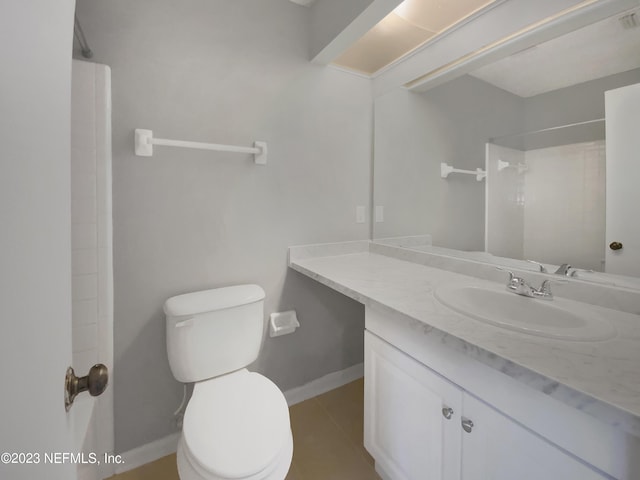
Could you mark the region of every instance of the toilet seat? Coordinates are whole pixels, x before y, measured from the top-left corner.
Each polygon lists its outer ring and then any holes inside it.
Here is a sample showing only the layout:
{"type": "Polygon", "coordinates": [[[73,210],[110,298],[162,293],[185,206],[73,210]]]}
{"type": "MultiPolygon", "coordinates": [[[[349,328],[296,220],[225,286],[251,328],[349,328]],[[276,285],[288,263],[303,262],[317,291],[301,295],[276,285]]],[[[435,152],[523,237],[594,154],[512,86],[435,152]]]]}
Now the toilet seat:
{"type": "MultiPolygon", "coordinates": [[[[177,466],[180,480],[230,480],[230,479],[217,476],[201,468],[195,460],[190,455],[187,448],[185,448],[183,436],[179,441],[177,452],[177,466]]],[[[249,477],[234,480],[284,480],[289,470],[291,463],[293,451],[293,438],[290,436],[285,447],[280,453],[279,457],[268,468],[249,477]]]]}
{"type": "Polygon", "coordinates": [[[268,478],[273,471],[281,470],[286,462],[285,475],[290,463],[292,447],[288,407],[282,393],[273,382],[259,374],[242,369],[233,373],[196,383],[193,395],[185,412],[181,445],[184,457],[203,478],[249,480],[268,478]]]}

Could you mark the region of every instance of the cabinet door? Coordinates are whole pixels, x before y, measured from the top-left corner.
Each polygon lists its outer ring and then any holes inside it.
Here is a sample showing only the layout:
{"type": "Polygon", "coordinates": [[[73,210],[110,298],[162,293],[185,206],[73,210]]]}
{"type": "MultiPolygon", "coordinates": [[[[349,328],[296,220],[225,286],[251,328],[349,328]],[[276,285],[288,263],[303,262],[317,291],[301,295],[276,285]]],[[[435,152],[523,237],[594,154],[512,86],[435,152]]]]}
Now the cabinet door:
{"type": "Polygon", "coordinates": [[[369,332],[365,332],[365,415],[364,444],[376,461],[376,465],[393,480],[458,480],[460,473],[460,418],[462,391],[423,365],[417,362],[369,332]],[[451,408],[453,412],[448,419],[444,417],[443,408],[451,408]]]}
{"type": "Polygon", "coordinates": [[[470,395],[465,393],[463,400],[463,417],[474,422],[470,433],[462,431],[462,480],[604,480],[610,478],[590,468],[580,461],[544,439],[470,395]]]}

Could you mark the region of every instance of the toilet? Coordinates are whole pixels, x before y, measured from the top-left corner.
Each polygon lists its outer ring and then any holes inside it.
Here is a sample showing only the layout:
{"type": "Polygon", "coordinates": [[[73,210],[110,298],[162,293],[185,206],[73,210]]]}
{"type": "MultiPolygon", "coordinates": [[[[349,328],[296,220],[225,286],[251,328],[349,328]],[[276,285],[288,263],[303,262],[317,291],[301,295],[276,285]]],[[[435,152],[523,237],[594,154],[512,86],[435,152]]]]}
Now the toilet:
{"type": "Polygon", "coordinates": [[[283,394],[273,382],[261,375],[245,368],[257,358],[262,343],[264,290],[256,285],[240,285],[191,293],[172,297],[165,302],[168,359],[174,377],[181,382],[195,382],[193,393],[185,412],[177,453],[178,472],[181,480],[284,480],[292,460],[293,446],[288,407],[283,394]]]}

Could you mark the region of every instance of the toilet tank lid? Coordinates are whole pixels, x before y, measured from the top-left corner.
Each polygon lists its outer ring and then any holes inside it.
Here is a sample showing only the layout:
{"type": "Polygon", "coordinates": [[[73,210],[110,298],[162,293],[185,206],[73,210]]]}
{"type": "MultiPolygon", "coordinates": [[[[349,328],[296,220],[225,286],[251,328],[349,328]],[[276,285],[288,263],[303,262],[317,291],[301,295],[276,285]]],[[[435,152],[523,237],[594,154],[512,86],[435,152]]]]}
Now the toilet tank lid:
{"type": "Polygon", "coordinates": [[[164,305],[164,311],[167,316],[181,316],[192,315],[225,309],[252,303],[265,299],[265,292],[260,286],[253,284],[247,285],[240,285],[213,289],[185,294],[172,297],[167,300],[164,305]]]}

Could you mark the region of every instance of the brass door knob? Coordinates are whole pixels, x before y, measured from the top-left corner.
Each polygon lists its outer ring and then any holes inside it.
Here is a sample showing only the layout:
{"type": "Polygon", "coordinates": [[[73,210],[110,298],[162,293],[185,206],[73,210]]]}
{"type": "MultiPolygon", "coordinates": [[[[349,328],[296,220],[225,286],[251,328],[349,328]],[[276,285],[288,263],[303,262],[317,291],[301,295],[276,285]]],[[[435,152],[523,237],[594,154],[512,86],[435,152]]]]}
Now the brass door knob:
{"type": "Polygon", "coordinates": [[[610,249],[615,251],[623,248],[623,244],[620,242],[615,241],[611,243],[610,242],[609,248],[610,246],[610,249]]]}
{"type": "Polygon", "coordinates": [[[106,366],[102,364],[95,364],[90,370],[88,375],[83,377],[77,377],[72,367],[68,367],[65,378],[65,410],[69,410],[76,396],[81,392],[88,391],[91,396],[100,396],[105,390],[108,383],[108,370],[106,366]]]}

